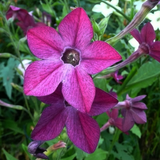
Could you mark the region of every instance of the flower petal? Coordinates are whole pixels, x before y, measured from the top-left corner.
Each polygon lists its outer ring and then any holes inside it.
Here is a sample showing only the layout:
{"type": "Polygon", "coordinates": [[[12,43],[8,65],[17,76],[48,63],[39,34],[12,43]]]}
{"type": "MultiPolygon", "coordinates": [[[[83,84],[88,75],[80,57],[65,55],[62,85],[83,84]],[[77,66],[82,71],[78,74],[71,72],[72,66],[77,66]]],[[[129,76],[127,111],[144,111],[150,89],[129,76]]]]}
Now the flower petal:
{"type": "Polygon", "coordinates": [[[90,42],[93,36],[93,29],[90,21],[85,11],[81,8],[76,8],[63,19],[59,25],[58,28],[59,31],[67,45],[71,46],[69,47],[74,47],[82,51],[90,42]]]}
{"type": "Polygon", "coordinates": [[[50,94],[53,93],[61,81],[62,81],[65,74],[67,70],[67,68],[59,62],[59,64],[57,61],[56,65],[53,61],[47,60],[42,60],[40,61],[36,61],[31,64],[27,69],[25,73],[24,82],[24,92],[26,95],[41,96],[45,96],[50,94]]]}
{"type": "Polygon", "coordinates": [[[41,59],[52,59],[50,58],[54,59],[55,57],[60,59],[61,53],[62,52],[64,47],[64,43],[61,37],[57,32],[56,30],[50,27],[46,26],[39,26],[31,29],[27,32],[27,39],[29,47],[33,54],[37,57],[41,59]]]}
{"type": "Polygon", "coordinates": [[[146,97],[146,95],[141,95],[134,98],[129,97],[129,95],[128,95],[125,97],[133,102],[137,102],[140,101],[146,97]]]}
{"type": "Polygon", "coordinates": [[[116,123],[114,125],[120,130],[123,132],[122,121],[124,120],[121,118],[117,118],[117,120],[116,118],[114,122],[116,123]]]}
{"type": "Polygon", "coordinates": [[[69,104],[82,112],[89,112],[95,96],[95,89],[93,81],[91,77],[82,70],[81,69],[77,67],[77,68],[72,67],[72,69],[71,71],[67,73],[67,75],[62,83],[63,83],[62,88],[62,92],[64,97],[69,104]]]}
{"type": "Polygon", "coordinates": [[[56,103],[58,104],[45,108],[38,122],[31,135],[31,138],[34,140],[38,140],[45,141],[53,139],[59,135],[63,129],[65,125],[65,124],[68,114],[64,107],[64,104],[62,103],[56,103]]]}
{"type": "Polygon", "coordinates": [[[93,153],[95,150],[98,144],[99,139],[100,135],[100,129],[96,121],[86,114],[78,111],[73,108],[69,107],[71,108],[67,107],[71,110],[67,113],[69,113],[66,123],[67,132],[70,139],[74,144],[76,146],[84,151],[88,153],[93,153]]]}
{"type": "Polygon", "coordinates": [[[132,104],[132,107],[143,110],[147,109],[146,105],[142,102],[136,102],[132,104]]]}
{"type": "Polygon", "coordinates": [[[132,109],[132,116],[134,120],[137,124],[142,124],[147,122],[147,120],[145,112],[143,110],[137,109],[133,108],[135,109],[132,109]]]}
{"type": "Polygon", "coordinates": [[[91,44],[87,46],[87,47],[82,53],[82,60],[80,64],[80,65],[87,73],[91,74],[95,74],[101,71],[117,62],[121,60],[121,57],[117,51],[108,44],[106,42],[100,41],[96,41],[91,44]]]}
{"type": "Polygon", "coordinates": [[[142,42],[142,38],[138,30],[136,29],[132,30],[130,33],[139,43],[140,45],[142,42]]]}
{"type": "Polygon", "coordinates": [[[145,24],[141,31],[141,34],[143,41],[149,44],[153,42],[153,41],[156,37],[156,35],[153,27],[150,22],[149,22],[145,24]]]}
{"type": "Polygon", "coordinates": [[[159,63],[160,61],[160,41],[158,41],[154,42],[151,46],[151,52],[150,56],[157,60],[159,63]]]}
{"type": "Polygon", "coordinates": [[[116,119],[118,116],[118,109],[112,109],[112,110],[107,112],[108,116],[111,118],[116,119]]]}
{"type": "Polygon", "coordinates": [[[64,100],[63,96],[61,92],[62,86],[61,82],[60,84],[57,88],[56,91],[49,95],[40,97],[37,97],[39,100],[47,104],[51,104],[59,102],[59,101],[64,102],[64,100]]]}
{"type": "Polygon", "coordinates": [[[122,114],[124,117],[122,125],[123,129],[123,132],[127,132],[128,131],[132,128],[134,124],[134,120],[133,120],[131,112],[128,110],[126,111],[125,109],[121,109],[123,110],[122,113],[122,114]]]}
{"type": "Polygon", "coordinates": [[[98,88],[96,88],[96,91],[95,98],[92,105],[90,112],[87,113],[92,116],[93,116],[101,114],[105,112],[115,106],[118,102],[118,100],[109,94],[98,88]]]}

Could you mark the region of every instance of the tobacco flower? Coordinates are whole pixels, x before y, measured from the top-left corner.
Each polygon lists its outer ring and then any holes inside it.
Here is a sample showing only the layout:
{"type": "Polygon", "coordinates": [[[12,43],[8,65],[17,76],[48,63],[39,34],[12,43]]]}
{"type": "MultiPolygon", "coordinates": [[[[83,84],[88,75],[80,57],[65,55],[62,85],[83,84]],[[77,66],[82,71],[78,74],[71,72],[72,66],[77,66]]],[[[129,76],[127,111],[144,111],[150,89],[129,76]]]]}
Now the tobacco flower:
{"type": "Polygon", "coordinates": [[[96,148],[99,140],[100,134],[100,129],[97,122],[90,116],[93,116],[98,115],[110,109],[117,104],[117,100],[112,96],[101,90],[97,88],[96,89],[96,93],[94,101],[92,106],[90,112],[86,113],[83,113],[73,107],[67,102],[65,101],[61,92],[61,85],[59,85],[59,86],[55,92],[50,95],[42,97],[38,97],[41,101],[45,103],[50,104],[50,106],[45,108],[43,111],[41,116],[31,135],[32,139],[35,140],[45,141],[53,139],[59,135],[65,126],[66,126],[68,136],[75,146],[76,146],[84,151],[88,153],[93,153],[96,148]]]}
{"type": "Polygon", "coordinates": [[[133,127],[134,123],[141,124],[143,124],[147,122],[146,115],[144,111],[145,110],[147,109],[146,105],[142,102],[138,102],[141,100],[146,97],[144,96],[146,95],[142,95],[134,98],[130,98],[127,94],[126,99],[124,102],[118,102],[121,103],[125,103],[120,106],[124,109],[122,109],[121,112],[124,118],[122,123],[123,127],[123,131],[125,132],[129,130],[133,127]]]}
{"type": "Polygon", "coordinates": [[[16,19],[19,21],[16,24],[22,29],[25,35],[26,35],[26,34],[28,30],[29,29],[33,27],[44,25],[46,24],[40,23],[36,23],[34,20],[33,16],[29,13],[28,12],[27,10],[16,7],[11,5],[6,14],[6,18],[8,19],[11,18],[16,19]]]}
{"type": "Polygon", "coordinates": [[[154,42],[155,38],[156,38],[156,34],[155,33],[152,25],[149,22],[145,24],[140,33],[137,29],[132,30],[130,34],[139,42],[139,46],[138,51],[140,54],[148,54],[159,62],[160,62],[160,41],[158,41],[154,42]]]}
{"type": "Polygon", "coordinates": [[[45,96],[50,94],[54,92],[59,84],[62,82],[62,91],[63,95],[67,102],[77,109],[83,112],[89,112],[94,99],[95,93],[95,89],[93,81],[90,74],[95,74],[117,62],[122,59],[116,50],[106,43],[101,41],[90,42],[93,36],[93,29],[90,21],[85,11],[81,8],[76,8],[63,19],[60,24],[58,28],[59,32],[54,29],[50,27],[45,26],[37,27],[30,29],[27,33],[27,38],[29,47],[33,54],[42,60],[33,62],[27,69],[25,73],[24,84],[24,92],[26,95],[41,96],[45,96]]]}

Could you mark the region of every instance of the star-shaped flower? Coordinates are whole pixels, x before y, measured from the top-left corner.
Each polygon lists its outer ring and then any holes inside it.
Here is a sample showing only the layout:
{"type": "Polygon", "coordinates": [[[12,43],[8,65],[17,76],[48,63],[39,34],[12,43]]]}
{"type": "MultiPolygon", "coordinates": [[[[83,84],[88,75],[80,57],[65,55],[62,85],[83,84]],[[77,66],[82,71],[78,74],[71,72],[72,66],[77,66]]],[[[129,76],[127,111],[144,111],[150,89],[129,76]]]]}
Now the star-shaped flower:
{"type": "Polygon", "coordinates": [[[59,86],[55,92],[50,95],[42,97],[38,97],[41,101],[45,103],[50,104],[50,106],[45,108],[39,120],[32,133],[31,137],[33,140],[44,141],[50,140],[53,139],[59,135],[65,126],[66,126],[68,136],[70,139],[74,144],[76,146],[84,151],[88,153],[93,153],[96,148],[99,140],[100,134],[100,129],[97,122],[90,116],[95,116],[107,111],[117,104],[117,99],[103,91],[97,88],[96,89],[96,93],[94,101],[92,106],[90,112],[86,113],[83,113],[73,107],[67,102],[64,99],[62,94],[61,93],[61,85],[59,85],[59,86]]]}
{"type": "Polygon", "coordinates": [[[26,95],[41,96],[45,96],[50,94],[54,92],[59,84],[62,82],[62,91],[63,95],[67,102],[77,109],[83,112],[89,112],[95,96],[95,89],[93,81],[90,74],[95,74],[121,60],[121,57],[116,50],[106,43],[101,41],[97,41],[90,43],[93,36],[93,29],[90,21],[85,11],[81,8],[77,8],[67,15],[61,22],[58,28],[59,32],[54,29],[50,27],[45,26],[37,27],[30,29],[27,33],[27,38],[29,47],[33,54],[42,60],[33,62],[27,69],[25,73],[24,84],[24,91],[26,95]]]}
{"type": "Polygon", "coordinates": [[[156,38],[156,34],[155,33],[152,25],[149,22],[145,24],[140,33],[139,32],[137,29],[133,29],[135,30],[131,31],[131,35],[139,42],[139,46],[138,50],[140,54],[148,54],[155,59],[160,62],[160,41],[158,41],[154,42],[155,38],[156,38]]]}
{"type": "Polygon", "coordinates": [[[144,97],[145,99],[145,95],[142,95],[134,98],[130,98],[127,94],[126,99],[124,102],[125,102],[125,106],[123,106],[123,110],[122,108],[121,112],[124,117],[122,124],[123,128],[123,131],[126,132],[132,128],[134,124],[134,123],[141,124],[145,123],[147,122],[146,115],[144,111],[145,110],[147,109],[146,105],[144,103],[140,102],[139,101],[143,99],[144,97]]]}

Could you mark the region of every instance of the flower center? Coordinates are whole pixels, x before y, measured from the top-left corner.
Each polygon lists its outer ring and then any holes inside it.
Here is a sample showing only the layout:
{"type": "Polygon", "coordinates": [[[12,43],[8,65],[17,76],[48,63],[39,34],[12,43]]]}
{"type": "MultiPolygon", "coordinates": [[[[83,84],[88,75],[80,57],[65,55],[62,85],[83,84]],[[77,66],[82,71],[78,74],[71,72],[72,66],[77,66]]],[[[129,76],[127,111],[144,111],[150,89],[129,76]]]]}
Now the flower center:
{"type": "Polygon", "coordinates": [[[64,53],[63,54],[62,58],[60,59],[62,59],[64,63],[69,63],[73,65],[74,66],[78,65],[80,60],[80,57],[79,52],[73,49],[66,49],[64,53]]]}
{"type": "Polygon", "coordinates": [[[149,54],[150,52],[150,48],[148,44],[144,43],[142,43],[139,47],[139,51],[141,54],[146,53],[144,54],[149,54]]]}
{"type": "Polygon", "coordinates": [[[132,106],[132,102],[129,100],[125,100],[126,105],[126,109],[130,109],[132,106]]]}

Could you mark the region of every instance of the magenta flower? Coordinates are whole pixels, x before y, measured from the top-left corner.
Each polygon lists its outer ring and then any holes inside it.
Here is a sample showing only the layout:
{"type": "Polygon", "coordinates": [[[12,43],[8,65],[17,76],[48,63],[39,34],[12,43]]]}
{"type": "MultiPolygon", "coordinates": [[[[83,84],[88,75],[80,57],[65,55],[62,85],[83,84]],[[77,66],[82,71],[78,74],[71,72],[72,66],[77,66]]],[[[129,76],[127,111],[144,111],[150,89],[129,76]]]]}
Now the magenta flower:
{"type": "Polygon", "coordinates": [[[123,83],[119,81],[122,80],[124,78],[122,77],[124,76],[118,75],[118,69],[116,72],[112,73],[111,74],[117,83],[121,84],[123,83]]]}
{"type": "Polygon", "coordinates": [[[118,69],[117,71],[103,76],[99,76],[96,78],[108,78],[113,77],[116,82],[120,84],[121,84],[123,83],[119,80],[122,80],[124,77],[120,75],[118,75],[118,69]]]}
{"type": "Polygon", "coordinates": [[[146,23],[139,34],[139,31],[136,29],[134,29],[131,33],[132,36],[138,41],[140,45],[139,44],[139,48],[138,50],[140,54],[148,54],[155,59],[160,62],[160,42],[158,41],[154,42],[155,38],[156,38],[156,34],[155,33],[152,25],[148,21],[147,25],[146,23]]]}
{"type": "Polygon", "coordinates": [[[90,42],[93,36],[93,29],[90,21],[85,11],[81,8],[77,8],[67,15],[61,22],[58,28],[59,33],[54,29],[50,27],[45,26],[41,27],[36,27],[31,29],[27,32],[27,36],[28,44],[30,49],[34,55],[43,60],[36,61],[31,64],[27,69],[25,73],[24,84],[24,91],[26,95],[41,96],[45,96],[50,94],[54,92],[59,84],[62,82],[62,91],[63,95],[67,102],[77,109],[83,112],[89,112],[94,99],[95,93],[95,89],[93,81],[90,74],[95,74],[117,62],[122,59],[116,50],[106,43],[101,41],[90,42]]]}
{"type": "MultiPolygon", "coordinates": [[[[121,112],[124,117],[123,122],[122,126],[123,124],[123,131],[125,132],[129,130],[133,127],[134,123],[141,124],[145,123],[147,122],[146,115],[144,111],[146,109],[147,109],[146,105],[144,103],[140,102],[139,101],[143,99],[144,97],[145,99],[145,95],[142,95],[135,98],[130,98],[128,95],[126,96],[125,105],[121,105],[123,109],[122,108],[121,112]]],[[[118,103],[123,103],[121,102],[120,102],[118,103]]]]}
{"type": "Polygon", "coordinates": [[[16,19],[20,22],[15,23],[23,30],[25,36],[28,30],[29,29],[33,27],[44,25],[46,24],[40,23],[36,23],[33,18],[32,15],[31,15],[24,9],[19,8],[11,5],[9,9],[6,14],[6,18],[8,19],[12,17],[15,19],[16,19]]]}
{"type": "Polygon", "coordinates": [[[123,133],[122,122],[123,119],[118,117],[118,109],[113,109],[111,110],[106,112],[109,117],[108,123],[112,126],[114,126],[121,130],[123,133]]]}
{"type": "Polygon", "coordinates": [[[45,103],[50,104],[50,106],[45,108],[37,124],[32,133],[31,137],[33,140],[44,141],[50,140],[53,139],[59,135],[65,126],[66,126],[68,136],[70,139],[74,144],[76,146],[84,151],[88,153],[93,153],[96,148],[99,140],[100,134],[100,129],[97,122],[93,119],[92,120],[91,116],[95,116],[107,111],[115,105],[117,104],[117,100],[109,94],[97,88],[96,89],[96,93],[94,101],[92,106],[90,112],[86,113],[83,113],[74,108],[75,107],[70,106],[70,104],[64,100],[63,96],[61,93],[61,85],[60,85],[55,92],[50,95],[42,97],[39,97],[40,100],[45,103]]]}

